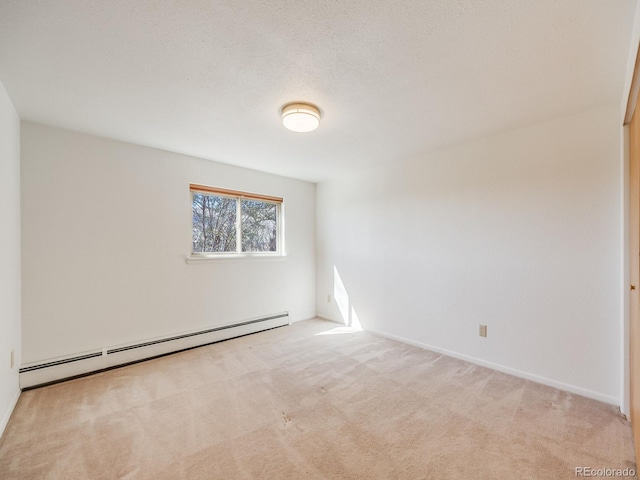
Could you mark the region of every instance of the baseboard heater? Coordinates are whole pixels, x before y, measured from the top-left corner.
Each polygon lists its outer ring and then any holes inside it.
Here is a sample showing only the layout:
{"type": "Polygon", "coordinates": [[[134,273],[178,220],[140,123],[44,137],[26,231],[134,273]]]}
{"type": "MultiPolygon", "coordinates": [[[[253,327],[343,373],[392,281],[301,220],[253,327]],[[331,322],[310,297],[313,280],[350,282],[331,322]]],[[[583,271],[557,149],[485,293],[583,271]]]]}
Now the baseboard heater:
{"type": "Polygon", "coordinates": [[[98,350],[61,358],[52,359],[45,362],[38,362],[24,365],[20,369],[20,387],[24,390],[89,374],[184,350],[283,326],[290,324],[288,312],[284,312],[262,317],[250,319],[236,323],[213,327],[202,330],[195,331],[128,344],[103,348],[98,350]]]}

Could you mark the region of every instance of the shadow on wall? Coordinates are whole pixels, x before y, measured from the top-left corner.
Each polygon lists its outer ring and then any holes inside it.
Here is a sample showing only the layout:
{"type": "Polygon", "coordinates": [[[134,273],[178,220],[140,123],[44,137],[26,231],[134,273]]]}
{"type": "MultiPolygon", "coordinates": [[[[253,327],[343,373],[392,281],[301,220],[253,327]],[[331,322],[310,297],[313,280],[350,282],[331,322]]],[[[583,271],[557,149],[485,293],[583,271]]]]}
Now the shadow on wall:
{"type": "Polygon", "coordinates": [[[350,298],[345,286],[335,265],[334,266],[334,286],[333,293],[334,299],[337,305],[345,327],[337,327],[322,333],[316,334],[319,335],[350,333],[362,331],[362,327],[359,319],[354,307],[350,304],[350,298]]]}

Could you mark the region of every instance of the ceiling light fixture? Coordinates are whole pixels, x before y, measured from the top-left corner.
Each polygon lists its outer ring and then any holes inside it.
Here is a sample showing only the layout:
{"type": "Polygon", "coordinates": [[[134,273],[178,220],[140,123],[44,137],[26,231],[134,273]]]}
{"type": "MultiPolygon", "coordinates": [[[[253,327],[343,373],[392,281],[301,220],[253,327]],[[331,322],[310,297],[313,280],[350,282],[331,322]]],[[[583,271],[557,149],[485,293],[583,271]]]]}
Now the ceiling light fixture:
{"type": "Polygon", "coordinates": [[[283,125],[288,129],[295,132],[309,132],[315,130],[320,125],[320,110],[314,105],[306,103],[291,103],[286,105],[282,108],[281,115],[283,125]]]}

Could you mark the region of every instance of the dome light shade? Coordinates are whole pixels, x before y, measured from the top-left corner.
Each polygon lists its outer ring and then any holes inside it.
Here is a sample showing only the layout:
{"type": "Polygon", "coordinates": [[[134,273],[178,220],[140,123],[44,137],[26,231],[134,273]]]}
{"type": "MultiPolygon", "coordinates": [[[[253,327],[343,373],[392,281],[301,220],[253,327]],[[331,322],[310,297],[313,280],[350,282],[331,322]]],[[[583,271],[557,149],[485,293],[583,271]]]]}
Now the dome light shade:
{"type": "Polygon", "coordinates": [[[320,125],[320,111],[316,106],[305,103],[292,103],[283,106],[281,114],[283,125],[288,129],[295,132],[309,132],[315,130],[320,125]]]}

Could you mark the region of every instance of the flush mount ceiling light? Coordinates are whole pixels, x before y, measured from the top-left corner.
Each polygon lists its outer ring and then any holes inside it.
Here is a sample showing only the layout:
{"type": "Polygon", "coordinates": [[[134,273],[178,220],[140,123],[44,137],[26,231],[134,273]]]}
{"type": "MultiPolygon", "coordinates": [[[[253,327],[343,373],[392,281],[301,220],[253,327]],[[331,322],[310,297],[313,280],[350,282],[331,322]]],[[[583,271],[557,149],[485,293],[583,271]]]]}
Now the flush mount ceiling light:
{"type": "Polygon", "coordinates": [[[316,106],[306,103],[291,103],[286,105],[282,108],[281,115],[283,125],[288,129],[295,132],[309,132],[318,128],[320,121],[320,111],[316,106]]]}

